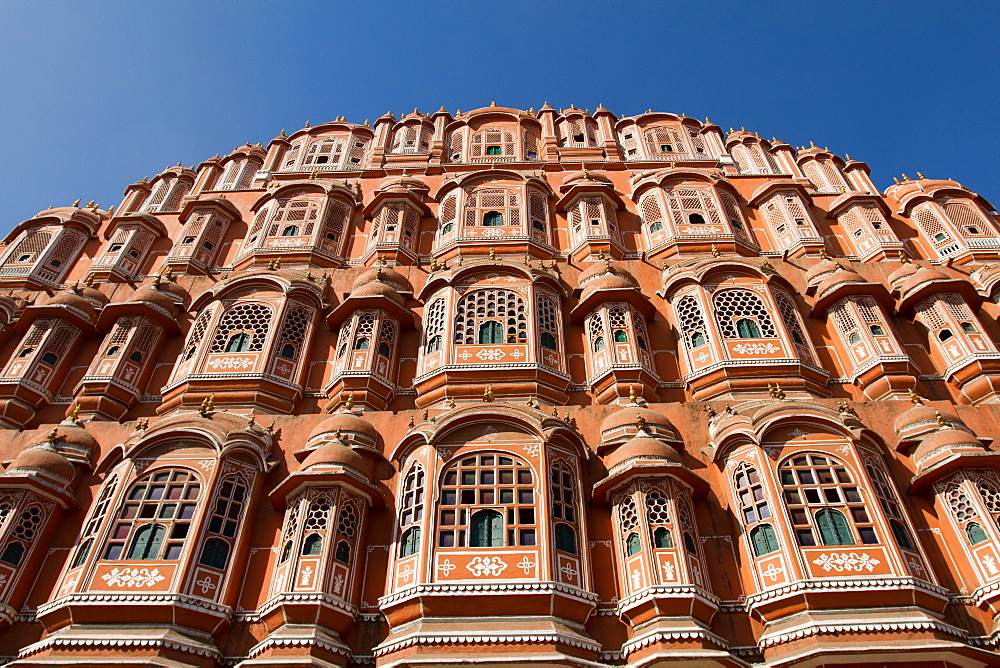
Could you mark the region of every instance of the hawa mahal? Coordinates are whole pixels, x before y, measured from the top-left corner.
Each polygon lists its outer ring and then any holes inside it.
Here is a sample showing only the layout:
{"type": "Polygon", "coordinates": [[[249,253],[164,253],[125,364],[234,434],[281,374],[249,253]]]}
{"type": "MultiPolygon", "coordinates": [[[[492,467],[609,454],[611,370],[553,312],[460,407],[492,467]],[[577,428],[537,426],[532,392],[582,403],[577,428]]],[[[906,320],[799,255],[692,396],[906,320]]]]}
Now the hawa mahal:
{"type": "Polygon", "coordinates": [[[410,113],[355,125],[343,117],[131,183],[118,206],[56,205],[17,225],[0,244],[0,655],[10,665],[274,666],[662,666],[999,665],[1000,661],[1000,220],[984,197],[948,178],[906,177],[880,192],[865,162],[668,112],[619,117],[605,108],[520,110],[493,105],[467,112],[410,113]]]}

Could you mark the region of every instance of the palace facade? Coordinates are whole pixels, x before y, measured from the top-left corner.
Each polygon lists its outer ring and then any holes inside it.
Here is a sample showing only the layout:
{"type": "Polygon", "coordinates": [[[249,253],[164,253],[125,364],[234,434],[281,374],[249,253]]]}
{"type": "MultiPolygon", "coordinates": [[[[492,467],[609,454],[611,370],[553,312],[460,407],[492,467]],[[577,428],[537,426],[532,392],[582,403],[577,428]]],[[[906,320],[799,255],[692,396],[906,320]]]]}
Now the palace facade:
{"type": "Polygon", "coordinates": [[[983,666],[1000,664],[1000,219],[983,197],[949,178],[904,177],[882,193],[862,161],[671,113],[619,117],[604,108],[518,110],[494,105],[467,112],[387,114],[369,125],[336,119],[132,183],[119,204],[50,207],[16,226],[0,248],[0,656],[11,665],[280,666],[610,665],[786,666],[857,665],[983,666]]]}

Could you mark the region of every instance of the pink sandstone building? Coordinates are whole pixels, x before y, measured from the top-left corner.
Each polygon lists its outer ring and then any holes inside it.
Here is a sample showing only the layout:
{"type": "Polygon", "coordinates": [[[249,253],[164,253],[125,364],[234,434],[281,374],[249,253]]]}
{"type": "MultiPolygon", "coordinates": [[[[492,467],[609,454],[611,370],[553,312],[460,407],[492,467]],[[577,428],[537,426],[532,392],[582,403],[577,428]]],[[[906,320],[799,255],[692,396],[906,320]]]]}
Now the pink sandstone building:
{"type": "Polygon", "coordinates": [[[14,227],[0,247],[0,661],[16,667],[70,665],[217,666],[662,666],[1000,666],[1000,219],[986,200],[955,180],[917,176],[879,191],[864,162],[671,113],[618,117],[605,108],[520,110],[493,105],[469,112],[391,115],[358,125],[340,118],[132,183],[119,205],[51,207],[14,227]]]}

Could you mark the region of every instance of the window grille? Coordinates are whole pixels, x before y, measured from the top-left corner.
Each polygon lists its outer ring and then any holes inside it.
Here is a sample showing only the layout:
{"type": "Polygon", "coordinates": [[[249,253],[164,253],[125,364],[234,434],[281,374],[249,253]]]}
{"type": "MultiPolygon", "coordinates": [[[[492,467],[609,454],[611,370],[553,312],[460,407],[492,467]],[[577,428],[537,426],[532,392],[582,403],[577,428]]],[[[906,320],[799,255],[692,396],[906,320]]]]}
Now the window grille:
{"type": "Polygon", "coordinates": [[[454,339],[456,343],[470,345],[480,343],[490,344],[503,343],[511,344],[527,343],[528,337],[526,307],[523,298],[515,291],[490,288],[476,291],[464,296],[458,304],[455,319],[454,339]],[[490,340],[483,341],[483,332],[491,332],[490,340]],[[496,322],[496,326],[486,324],[496,322]]]}
{"type": "Polygon", "coordinates": [[[418,462],[411,466],[404,479],[399,510],[399,526],[405,528],[412,524],[419,523],[423,518],[425,483],[424,469],[418,462]]]}
{"type": "Polygon", "coordinates": [[[36,346],[41,342],[44,336],[50,329],[55,322],[55,319],[43,319],[35,322],[31,331],[23,343],[24,346],[36,346]]]}
{"type": "Polygon", "coordinates": [[[278,205],[275,207],[267,233],[268,237],[280,236],[292,224],[299,232],[291,236],[310,235],[319,216],[320,203],[311,199],[289,199],[279,201],[278,205]]]}
{"type": "Polygon", "coordinates": [[[790,298],[785,294],[781,292],[775,292],[775,298],[779,312],[785,325],[789,335],[800,354],[806,359],[811,361],[812,357],[808,342],[797,311],[790,298]]]}
{"type": "Polygon", "coordinates": [[[527,129],[524,132],[524,158],[527,160],[534,160],[538,159],[538,151],[539,137],[534,131],[527,129]]]}
{"type": "Polygon", "coordinates": [[[669,527],[671,523],[669,508],[669,502],[666,496],[656,489],[648,491],[645,496],[646,516],[647,525],[652,533],[654,549],[673,547],[669,527]]]}
{"type": "Polygon", "coordinates": [[[772,515],[765,493],[763,483],[756,468],[745,463],[741,463],[736,469],[733,479],[740,511],[741,519],[744,525],[748,527],[762,521],[769,520],[772,515]]]}
{"type": "Polygon", "coordinates": [[[370,139],[357,136],[352,136],[350,140],[351,144],[347,159],[347,163],[345,165],[345,169],[356,169],[362,166],[365,158],[370,139]]]}
{"type": "Polygon", "coordinates": [[[166,199],[171,189],[174,179],[173,177],[166,177],[159,180],[143,208],[143,212],[155,212],[159,210],[166,199]]]}
{"type": "Polygon", "coordinates": [[[653,193],[643,198],[640,207],[643,221],[646,225],[648,231],[652,233],[663,229],[663,216],[659,201],[653,193]]]}
{"type": "Polygon", "coordinates": [[[233,159],[228,164],[216,188],[218,190],[230,190],[234,187],[243,163],[242,159],[233,159]]]}
{"type": "Polygon", "coordinates": [[[463,157],[464,141],[464,131],[460,130],[451,133],[449,140],[449,154],[451,162],[461,162],[463,157]]]}
{"type": "Polygon", "coordinates": [[[557,524],[557,549],[576,554],[575,527],[577,523],[576,497],[576,486],[575,477],[566,463],[558,459],[551,467],[550,474],[552,505],[551,513],[557,524]],[[568,524],[569,534],[563,530],[566,543],[560,544],[558,527],[560,521],[568,524]]]}
{"type": "Polygon", "coordinates": [[[695,158],[703,158],[708,157],[704,139],[700,133],[695,129],[689,126],[687,129],[690,142],[694,150],[695,158]]]}
{"type": "Polygon", "coordinates": [[[331,503],[329,499],[325,496],[319,496],[311,502],[305,517],[305,521],[303,527],[305,531],[325,531],[328,526],[331,503]]]}
{"type": "Polygon", "coordinates": [[[281,171],[293,171],[297,163],[299,154],[304,143],[304,141],[290,147],[285,154],[281,166],[281,171]]]}
{"type": "Polygon", "coordinates": [[[760,338],[778,338],[774,325],[762,299],[753,292],[745,290],[727,290],[714,296],[714,301],[716,313],[716,320],[724,338],[728,339],[749,338],[746,331],[740,331],[739,323],[746,320],[750,320],[756,323],[760,338]]]}
{"type": "Polygon", "coordinates": [[[339,138],[325,138],[313,140],[308,146],[302,162],[302,167],[309,167],[323,165],[329,165],[334,168],[339,167],[343,158],[344,146],[344,140],[339,138]]]}
{"type": "Polygon", "coordinates": [[[551,297],[543,295],[539,295],[536,301],[539,337],[542,347],[552,350],[558,350],[558,337],[559,333],[558,329],[557,308],[555,300],[551,297]]]}
{"type": "Polygon", "coordinates": [[[222,481],[209,517],[207,528],[207,539],[198,563],[219,569],[224,568],[240,525],[243,510],[246,500],[248,488],[241,478],[234,476],[229,476],[222,481]]]}
{"type": "Polygon", "coordinates": [[[397,328],[395,322],[387,318],[383,318],[380,324],[378,353],[386,358],[391,357],[395,344],[397,328]]]}
{"type": "Polygon", "coordinates": [[[338,515],[337,532],[339,535],[349,539],[353,539],[357,531],[359,519],[359,512],[351,502],[344,502],[341,507],[338,515]]]}
{"type": "Polygon", "coordinates": [[[738,205],[735,199],[730,193],[723,191],[719,191],[719,197],[726,215],[735,233],[743,238],[747,238],[742,216],[739,211],[738,205]]]}
{"type": "Polygon", "coordinates": [[[31,505],[23,511],[12,528],[8,542],[0,556],[0,561],[15,566],[19,564],[25,552],[27,552],[44,518],[44,511],[40,505],[31,505]]]}
{"type": "Polygon", "coordinates": [[[652,156],[660,154],[682,154],[687,152],[685,147],[680,138],[680,136],[675,129],[659,126],[645,130],[644,137],[648,156],[652,156]]]}
{"type": "Polygon", "coordinates": [[[473,133],[470,145],[472,159],[487,159],[492,155],[515,156],[515,142],[514,135],[510,130],[499,128],[487,128],[473,133]],[[491,153],[488,149],[500,147],[500,153],[491,153]]]}
{"type": "Polygon", "coordinates": [[[928,328],[934,331],[946,326],[946,322],[936,297],[931,297],[919,303],[915,308],[915,312],[928,328]]]}
{"type": "Polygon", "coordinates": [[[667,209],[675,228],[690,224],[698,224],[699,218],[704,223],[721,226],[721,218],[711,194],[706,190],[689,188],[666,189],[665,194],[667,209]]]}
{"type": "Polygon", "coordinates": [[[468,193],[464,210],[465,226],[470,227],[496,223],[491,219],[499,212],[501,225],[517,226],[521,225],[520,217],[519,196],[515,190],[504,188],[485,188],[468,193]]]}
{"type": "Polygon", "coordinates": [[[5,264],[31,264],[35,262],[38,257],[48,246],[52,238],[52,232],[38,230],[26,233],[19,242],[15,244],[11,252],[7,254],[5,264]]]}
{"type": "Polygon", "coordinates": [[[961,488],[957,486],[952,486],[948,488],[945,497],[953,516],[959,522],[965,522],[977,517],[977,511],[972,503],[961,488]]]}
{"type": "Polygon", "coordinates": [[[929,204],[915,210],[912,217],[915,220],[927,239],[933,246],[938,247],[953,241],[952,237],[946,229],[943,223],[933,210],[933,206],[929,204]]]}
{"type": "Polygon", "coordinates": [[[439,298],[428,307],[426,315],[425,334],[425,340],[427,348],[426,352],[433,352],[441,347],[441,338],[445,330],[444,316],[445,314],[445,299],[439,298]]]}
{"type": "Polygon", "coordinates": [[[94,541],[94,537],[108,513],[108,509],[117,487],[118,475],[111,475],[104,483],[99,496],[81,533],[77,550],[70,568],[77,568],[83,564],[90,552],[94,541]]]}
{"type": "Polygon", "coordinates": [[[299,359],[303,342],[310,323],[310,315],[305,308],[295,306],[289,309],[286,315],[280,331],[277,349],[280,356],[292,360],[299,359]]]}
{"type": "Polygon", "coordinates": [[[991,227],[978,210],[966,202],[948,202],[943,204],[944,213],[952,223],[963,235],[972,236],[983,236],[990,237],[995,236],[992,232],[991,227]]]}
{"type": "Polygon", "coordinates": [[[298,529],[299,511],[301,494],[294,503],[290,504],[281,541],[282,546],[279,558],[279,563],[284,563],[291,555],[293,543],[298,529]]]}
{"type": "Polygon", "coordinates": [[[136,362],[140,363],[146,359],[150,352],[159,334],[160,329],[157,325],[147,324],[140,328],[134,338],[132,350],[129,358],[136,362]]]}
{"type": "Polygon", "coordinates": [[[881,465],[877,464],[872,460],[870,460],[864,465],[882,509],[899,546],[906,549],[912,549],[912,543],[909,533],[905,527],[903,514],[891,484],[881,465]]]}
{"type": "Polygon", "coordinates": [[[522,460],[506,455],[483,453],[465,457],[448,468],[443,474],[439,507],[438,547],[477,547],[532,546],[537,544],[537,524],[533,475],[529,467],[522,460]]]}
{"type": "Polygon", "coordinates": [[[809,454],[796,456],[782,464],[779,470],[786,508],[799,544],[805,547],[817,545],[817,532],[822,545],[856,545],[859,537],[862,544],[875,544],[879,542],[858,485],[854,483],[846,467],[838,461],[826,455],[809,454]]]}
{"type": "Polygon", "coordinates": [[[58,279],[66,268],[77,255],[85,242],[85,238],[82,234],[75,232],[64,232],[55,244],[45,261],[44,265],[38,269],[41,276],[51,281],[58,279]]]}
{"type": "Polygon", "coordinates": [[[233,352],[258,352],[262,350],[265,339],[273,317],[273,310],[264,304],[254,303],[235,305],[225,312],[215,332],[210,352],[214,353],[233,352]],[[250,335],[244,345],[238,350],[228,350],[233,334],[243,334],[250,335]]]}
{"type": "Polygon", "coordinates": [[[586,327],[593,352],[597,352],[603,348],[605,344],[604,318],[602,311],[596,311],[587,318],[586,323],[586,327]]]}
{"type": "Polygon", "coordinates": [[[114,560],[120,559],[175,560],[179,559],[196,512],[200,489],[200,482],[192,473],[178,469],[160,469],[137,480],[129,489],[121,506],[103,552],[103,559],[114,560]]]}
{"type": "Polygon", "coordinates": [[[531,217],[532,228],[544,231],[547,229],[547,212],[546,197],[542,192],[535,190],[529,190],[529,213],[531,217]]]}
{"type": "Polygon", "coordinates": [[[338,200],[330,200],[327,204],[327,208],[325,220],[323,228],[323,236],[322,240],[325,247],[331,248],[335,248],[342,238],[344,233],[344,230],[349,220],[352,210],[351,206],[338,200]]]}
{"type": "Polygon", "coordinates": [[[974,316],[965,301],[958,294],[946,294],[941,296],[941,300],[945,305],[952,317],[959,321],[966,320],[972,320],[974,316]]]}
{"type": "Polygon", "coordinates": [[[976,488],[995,524],[1000,528],[1000,484],[995,478],[995,473],[985,470],[980,472],[981,476],[976,482],[976,488]],[[993,479],[985,477],[991,475],[993,479]]]}

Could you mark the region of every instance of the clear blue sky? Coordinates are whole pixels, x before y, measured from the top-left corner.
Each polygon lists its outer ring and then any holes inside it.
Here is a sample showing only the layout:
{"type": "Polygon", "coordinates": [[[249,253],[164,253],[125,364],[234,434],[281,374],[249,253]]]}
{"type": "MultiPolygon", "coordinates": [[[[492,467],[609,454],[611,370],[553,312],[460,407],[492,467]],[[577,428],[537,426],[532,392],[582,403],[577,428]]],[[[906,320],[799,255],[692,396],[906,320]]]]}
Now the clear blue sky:
{"type": "Polygon", "coordinates": [[[127,184],[179,162],[189,166],[247,141],[266,143],[279,132],[344,116],[357,123],[391,111],[469,109],[490,104],[527,108],[544,103],[594,109],[600,102],[620,116],[652,109],[685,113],[800,145],[811,141],[870,163],[876,184],[884,189],[900,172],[954,178],[1000,207],[998,122],[1000,118],[1000,2],[660,2],[398,2],[111,2],[0,1],[0,234],[49,205],[68,205],[77,198],[117,205],[127,184]]]}

